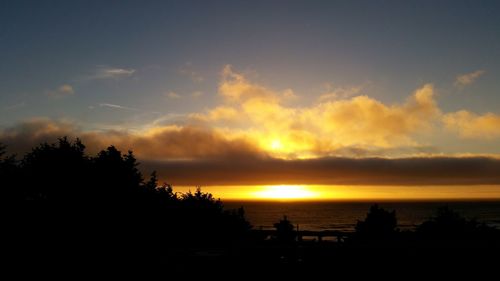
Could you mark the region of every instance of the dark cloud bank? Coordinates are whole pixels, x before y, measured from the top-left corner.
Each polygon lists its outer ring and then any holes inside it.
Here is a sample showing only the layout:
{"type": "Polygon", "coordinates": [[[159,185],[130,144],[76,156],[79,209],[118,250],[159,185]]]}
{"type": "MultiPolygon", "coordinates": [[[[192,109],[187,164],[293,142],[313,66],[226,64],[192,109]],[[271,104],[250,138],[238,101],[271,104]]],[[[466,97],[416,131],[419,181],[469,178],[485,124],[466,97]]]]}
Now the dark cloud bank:
{"type": "Polygon", "coordinates": [[[143,170],[157,170],[162,179],[175,185],[242,185],[273,184],[330,184],[363,185],[475,185],[500,184],[500,159],[484,157],[469,157],[465,158],[445,157],[431,157],[427,158],[402,158],[398,159],[370,158],[355,159],[349,158],[325,158],[305,160],[251,159],[183,161],[142,161],[143,170]]]}

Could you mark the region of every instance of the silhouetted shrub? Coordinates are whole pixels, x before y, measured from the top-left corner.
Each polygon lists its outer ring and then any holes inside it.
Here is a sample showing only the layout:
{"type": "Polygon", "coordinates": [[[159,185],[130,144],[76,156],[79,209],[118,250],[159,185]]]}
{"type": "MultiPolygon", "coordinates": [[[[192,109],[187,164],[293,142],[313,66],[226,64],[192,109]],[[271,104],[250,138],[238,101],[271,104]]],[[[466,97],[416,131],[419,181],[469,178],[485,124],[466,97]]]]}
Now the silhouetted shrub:
{"type": "Polygon", "coordinates": [[[475,219],[469,220],[463,217],[457,212],[454,211],[447,206],[438,209],[436,215],[432,217],[417,227],[416,232],[420,237],[428,239],[437,239],[441,240],[446,239],[471,239],[486,238],[496,234],[497,230],[484,224],[480,224],[475,219]]]}
{"type": "Polygon", "coordinates": [[[0,143],[0,179],[1,183],[0,192],[1,201],[4,206],[11,205],[22,200],[24,196],[22,192],[19,188],[15,188],[18,184],[20,179],[19,176],[19,170],[16,164],[16,159],[14,155],[6,156],[6,147],[0,143]]]}
{"type": "Polygon", "coordinates": [[[273,225],[276,229],[276,239],[281,242],[286,243],[291,243],[295,241],[296,233],[295,233],[293,224],[288,220],[286,216],[284,216],[283,219],[273,225]]]}

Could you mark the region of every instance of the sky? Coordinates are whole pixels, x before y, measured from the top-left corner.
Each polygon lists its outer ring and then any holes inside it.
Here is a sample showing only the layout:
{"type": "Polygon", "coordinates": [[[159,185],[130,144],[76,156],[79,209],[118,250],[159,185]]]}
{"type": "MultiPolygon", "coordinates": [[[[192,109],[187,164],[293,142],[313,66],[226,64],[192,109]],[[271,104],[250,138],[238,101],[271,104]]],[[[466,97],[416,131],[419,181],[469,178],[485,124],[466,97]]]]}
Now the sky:
{"type": "Polygon", "coordinates": [[[500,46],[500,2],[496,1],[22,1],[0,1],[0,142],[8,145],[10,151],[21,154],[42,141],[52,141],[63,135],[82,138],[92,154],[112,144],[123,150],[132,149],[146,169],[158,171],[161,179],[179,185],[333,184],[376,185],[500,185],[500,46]]]}

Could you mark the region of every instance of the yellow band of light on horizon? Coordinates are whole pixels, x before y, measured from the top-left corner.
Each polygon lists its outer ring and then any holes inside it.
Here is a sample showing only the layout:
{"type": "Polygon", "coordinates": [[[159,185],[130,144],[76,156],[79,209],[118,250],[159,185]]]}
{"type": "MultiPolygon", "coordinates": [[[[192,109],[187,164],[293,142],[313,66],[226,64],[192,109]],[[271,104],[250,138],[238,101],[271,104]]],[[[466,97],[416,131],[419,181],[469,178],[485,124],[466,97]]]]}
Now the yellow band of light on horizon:
{"type": "MultiPolygon", "coordinates": [[[[411,200],[427,199],[431,200],[450,199],[500,199],[500,185],[478,185],[456,186],[356,186],[334,185],[258,185],[254,186],[248,185],[246,186],[201,186],[202,191],[212,193],[214,197],[223,200],[269,200],[290,201],[307,200],[311,201],[318,200],[411,200]]],[[[184,193],[190,190],[194,192],[196,187],[179,186],[174,188],[174,192],[184,193]]]]}

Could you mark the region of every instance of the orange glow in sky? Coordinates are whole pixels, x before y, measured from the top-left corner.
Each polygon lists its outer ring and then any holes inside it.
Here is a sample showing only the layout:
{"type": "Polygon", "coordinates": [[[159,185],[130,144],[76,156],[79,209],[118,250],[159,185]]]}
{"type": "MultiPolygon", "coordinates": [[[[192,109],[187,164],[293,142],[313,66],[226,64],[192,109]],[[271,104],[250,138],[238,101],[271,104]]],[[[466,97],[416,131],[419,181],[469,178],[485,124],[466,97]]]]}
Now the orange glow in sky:
{"type": "MultiPolygon", "coordinates": [[[[279,201],[316,200],[407,200],[431,199],[433,200],[444,199],[489,199],[500,198],[500,186],[494,185],[478,185],[471,188],[471,186],[356,186],[334,185],[258,185],[256,186],[248,185],[246,186],[210,186],[202,187],[202,191],[212,193],[214,197],[223,200],[275,200],[279,201]]],[[[181,192],[194,191],[196,187],[174,187],[174,192],[181,192]]]]}

